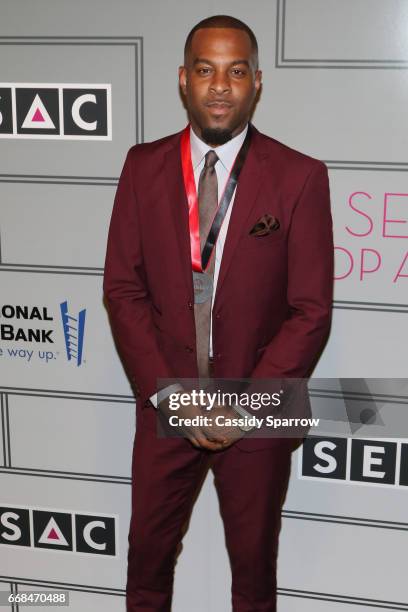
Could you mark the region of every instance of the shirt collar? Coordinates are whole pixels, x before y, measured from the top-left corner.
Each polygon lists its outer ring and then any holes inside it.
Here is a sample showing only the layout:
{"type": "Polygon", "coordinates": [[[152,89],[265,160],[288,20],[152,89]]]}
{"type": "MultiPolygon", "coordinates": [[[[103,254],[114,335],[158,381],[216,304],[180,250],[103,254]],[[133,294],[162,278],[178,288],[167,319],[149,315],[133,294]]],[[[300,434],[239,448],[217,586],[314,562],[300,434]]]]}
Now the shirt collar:
{"type": "MultiPolygon", "coordinates": [[[[227,172],[230,172],[236,157],[243,143],[248,130],[248,123],[243,130],[236,136],[226,143],[213,149],[216,152],[219,159],[225,168],[227,172]]],[[[190,135],[191,157],[194,171],[199,165],[208,151],[213,148],[198,137],[190,125],[190,135]]]]}

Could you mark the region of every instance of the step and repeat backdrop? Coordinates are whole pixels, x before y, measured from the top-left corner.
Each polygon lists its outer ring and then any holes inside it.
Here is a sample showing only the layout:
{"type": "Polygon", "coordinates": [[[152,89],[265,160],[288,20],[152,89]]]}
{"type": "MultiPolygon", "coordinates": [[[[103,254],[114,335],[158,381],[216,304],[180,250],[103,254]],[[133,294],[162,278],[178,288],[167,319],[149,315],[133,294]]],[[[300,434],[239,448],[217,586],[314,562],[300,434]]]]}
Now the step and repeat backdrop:
{"type": "MultiPolygon", "coordinates": [[[[362,410],[406,403],[408,390],[404,383],[370,385],[370,379],[401,379],[407,375],[408,315],[408,186],[407,182],[408,6],[407,0],[230,0],[206,3],[137,0],[28,3],[1,1],[0,44],[0,598],[26,591],[69,591],[71,612],[109,612],[125,610],[127,535],[130,516],[130,468],[135,425],[135,401],[116,352],[102,298],[102,277],[108,226],[118,178],[128,147],[181,130],[187,122],[178,93],[177,73],[186,34],[197,21],[212,14],[227,13],[247,21],[258,38],[265,85],[253,121],[260,130],[293,147],[325,161],[329,169],[336,256],[334,316],[330,339],[315,371],[315,378],[340,380],[322,396],[345,405],[358,395],[362,410]]],[[[278,607],[281,612],[353,612],[376,609],[408,610],[408,596],[403,572],[408,542],[408,434],[402,425],[400,437],[363,441],[345,436],[314,439],[293,454],[292,473],[283,513],[278,572],[278,607]]],[[[210,472],[197,501],[176,571],[174,611],[230,611],[230,572],[218,504],[210,472]]],[[[20,606],[10,603],[4,608],[18,612],[20,606]]]]}

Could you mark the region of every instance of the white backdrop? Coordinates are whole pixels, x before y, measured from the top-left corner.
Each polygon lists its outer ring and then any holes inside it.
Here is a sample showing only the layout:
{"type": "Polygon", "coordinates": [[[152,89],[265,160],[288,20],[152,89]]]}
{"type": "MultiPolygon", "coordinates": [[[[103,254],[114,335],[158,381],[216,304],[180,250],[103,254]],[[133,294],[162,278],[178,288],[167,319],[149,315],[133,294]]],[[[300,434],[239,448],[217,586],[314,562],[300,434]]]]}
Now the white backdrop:
{"type": "MultiPolygon", "coordinates": [[[[1,408],[0,475],[0,591],[71,589],[71,612],[124,610],[127,534],[130,512],[130,464],[135,422],[133,397],[115,350],[102,301],[102,276],[107,232],[116,184],[128,148],[136,142],[153,140],[181,129],[187,121],[178,94],[177,73],[186,34],[197,21],[212,14],[229,13],[248,22],[258,37],[265,85],[253,122],[262,131],[295,148],[325,161],[329,168],[336,249],[335,317],[329,342],[315,372],[315,377],[405,377],[408,336],[408,187],[407,182],[408,0],[225,0],[201,2],[129,0],[79,0],[68,2],[2,0],[0,24],[0,242],[0,388],[1,408]],[[56,128],[51,139],[40,128],[23,139],[19,112],[10,119],[14,136],[7,132],[9,90],[22,84],[44,85],[75,84],[91,89],[101,83],[111,86],[111,105],[104,117],[112,120],[112,140],[85,133],[85,139],[62,138],[56,128]],[[73,348],[68,356],[60,305],[66,300],[75,342],[83,348],[80,364],[73,348]],[[86,553],[80,549],[85,524],[100,520],[105,527],[95,527],[86,553]],[[29,329],[46,331],[36,341],[24,341],[29,329]],[[78,314],[86,309],[83,335],[78,331],[78,314]],[[20,528],[6,528],[7,516],[12,523],[20,528]]],[[[408,539],[406,483],[354,482],[329,475],[302,475],[303,455],[300,450],[293,454],[292,475],[283,515],[278,574],[279,612],[330,612],[381,609],[408,610],[408,598],[403,571],[408,539]]],[[[230,610],[230,572],[215,491],[209,474],[196,505],[176,572],[174,611],[217,612],[230,610]]],[[[408,453],[398,444],[395,449],[398,474],[408,474],[408,453]]],[[[64,120],[61,99],[48,107],[55,124],[64,120]]]]}

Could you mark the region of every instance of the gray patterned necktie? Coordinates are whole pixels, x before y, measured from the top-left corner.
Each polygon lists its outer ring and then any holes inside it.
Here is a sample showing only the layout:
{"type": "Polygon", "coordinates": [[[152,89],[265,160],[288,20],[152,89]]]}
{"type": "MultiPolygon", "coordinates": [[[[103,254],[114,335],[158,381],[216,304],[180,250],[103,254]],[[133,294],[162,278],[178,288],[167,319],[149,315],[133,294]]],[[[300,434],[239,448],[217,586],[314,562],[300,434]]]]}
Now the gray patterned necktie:
{"type": "MultiPolygon", "coordinates": [[[[215,166],[218,160],[218,156],[214,150],[209,150],[205,157],[205,164],[201,172],[198,185],[199,222],[200,240],[200,246],[202,251],[218,206],[218,184],[215,166]]],[[[194,305],[197,357],[198,369],[200,378],[205,378],[209,376],[209,349],[211,306],[212,301],[210,297],[206,302],[194,305]]],[[[205,272],[213,277],[214,273],[215,255],[215,251],[205,272]]]]}

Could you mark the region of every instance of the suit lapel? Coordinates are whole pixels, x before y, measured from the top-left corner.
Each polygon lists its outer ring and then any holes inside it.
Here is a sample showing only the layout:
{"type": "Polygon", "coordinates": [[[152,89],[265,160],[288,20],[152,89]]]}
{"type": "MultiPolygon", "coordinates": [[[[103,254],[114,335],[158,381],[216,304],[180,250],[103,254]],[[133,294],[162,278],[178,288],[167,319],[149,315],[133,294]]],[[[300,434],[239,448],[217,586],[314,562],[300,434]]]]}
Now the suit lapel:
{"type": "Polygon", "coordinates": [[[165,155],[165,189],[170,209],[170,213],[169,217],[174,225],[174,236],[177,243],[182,276],[191,297],[193,294],[192,271],[189,230],[188,204],[184,186],[182,171],[180,149],[180,136],[174,145],[165,155]]]}
{"type": "Polygon", "coordinates": [[[251,126],[252,130],[252,140],[248,154],[239,179],[223,251],[219,275],[217,283],[214,307],[218,301],[220,292],[233,258],[235,249],[238,247],[239,239],[245,224],[257,199],[260,189],[262,180],[263,170],[267,156],[263,151],[260,141],[261,136],[254,126],[251,126]]]}

